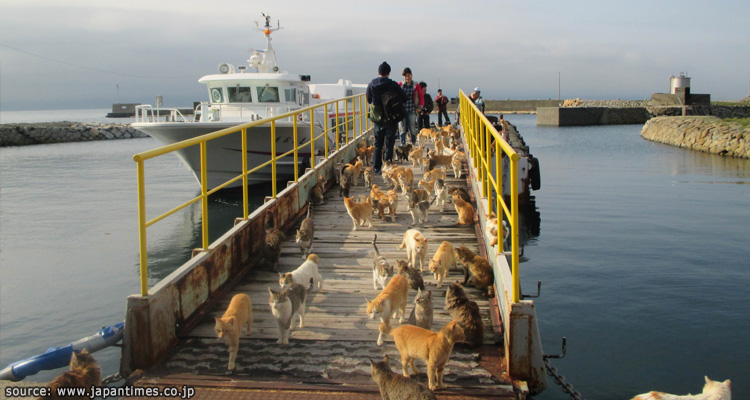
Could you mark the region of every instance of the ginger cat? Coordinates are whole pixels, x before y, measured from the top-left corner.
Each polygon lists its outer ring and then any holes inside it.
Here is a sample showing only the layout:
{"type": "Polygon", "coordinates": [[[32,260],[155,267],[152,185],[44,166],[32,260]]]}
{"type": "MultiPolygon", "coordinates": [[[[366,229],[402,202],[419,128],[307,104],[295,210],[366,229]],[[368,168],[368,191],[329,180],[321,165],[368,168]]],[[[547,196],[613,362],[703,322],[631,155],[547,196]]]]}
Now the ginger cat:
{"type": "MultiPolygon", "coordinates": [[[[390,281],[383,291],[372,301],[365,299],[367,302],[367,313],[371,319],[380,318],[381,325],[390,326],[390,320],[392,315],[399,317],[399,323],[403,322],[405,312],[408,299],[408,293],[409,285],[407,279],[400,275],[396,275],[390,281]]],[[[378,337],[377,342],[378,346],[382,346],[384,339],[384,335],[381,331],[378,337]]]]}
{"type": "Polygon", "coordinates": [[[491,266],[488,260],[480,256],[475,254],[465,246],[461,245],[460,247],[455,249],[456,259],[462,263],[464,270],[465,279],[461,284],[465,286],[469,280],[470,274],[473,285],[480,290],[487,290],[488,297],[494,296],[494,274],[491,266]]]}
{"type": "Polygon", "coordinates": [[[407,258],[411,267],[416,268],[417,261],[419,261],[420,268],[420,272],[423,272],[424,268],[423,269],[427,253],[427,238],[424,237],[418,229],[410,229],[405,232],[402,242],[398,247],[400,249],[406,248],[407,258]]]}
{"type": "Polygon", "coordinates": [[[102,379],[100,367],[91,354],[90,355],[85,348],[78,353],[74,352],[71,355],[70,370],[63,373],[50,382],[48,386],[51,390],[51,396],[41,398],[60,399],[88,399],[88,397],[67,397],[58,396],[57,392],[58,388],[84,388],[88,389],[94,386],[101,386],[102,379]]]}
{"type": "MultiPolygon", "coordinates": [[[[489,213],[487,216],[486,231],[490,239],[490,246],[495,246],[498,242],[497,238],[498,228],[498,220],[494,212],[489,213]]],[[[510,233],[510,231],[507,223],[504,219],[502,222],[503,232],[503,248],[504,250],[505,243],[510,233]]]]}
{"type": "Polygon", "coordinates": [[[469,203],[465,201],[458,195],[454,195],[453,200],[454,206],[457,212],[458,216],[458,225],[468,225],[473,224],[474,220],[474,211],[473,206],[469,203]]]}
{"type": "Polygon", "coordinates": [[[431,196],[434,191],[434,190],[436,179],[430,180],[421,179],[418,183],[418,186],[422,188],[431,196]]]}
{"type": "MultiPolygon", "coordinates": [[[[384,193],[380,190],[377,184],[373,184],[370,193],[370,199],[377,203],[378,216],[383,220],[385,220],[385,208],[390,208],[390,198],[384,193]]],[[[391,213],[392,221],[395,221],[395,213],[391,213]]]]}
{"type": "Polygon", "coordinates": [[[451,265],[455,268],[457,267],[457,261],[454,253],[455,251],[454,247],[449,241],[443,241],[433,257],[430,261],[429,266],[430,271],[432,272],[437,283],[437,288],[441,288],[444,278],[448,276],[451,265]]]}
{"type": "Polygon", "coordinates": [[[406,196],[409,190],[413,188],[414,180],[413,172],[408,168],[403,170],[403,172],[398,176],[398,180],[402,190],[402,196],[406,196]]]}
{"type": "Polygon", "coordinates": [[[374,178],[374,174],[373,167],[369,166],[365,168],[364,172],[364,176],[365,186],[370,189],[373,185],[374,178]]]}
{"type": "Polygon", "coordinates": [[[344,176],[345,175],[350,176],[352,180],[352,184],[355,186],[357,185],[358,178],[363,168],[364,164],[363,160],[359,156],[357,160],[354,164],[347,164],[342,172],[344,176]]]}
{"type": "Polygon", "coordinates": [[[442,168],[436,168],[431,171],[424,173],[423,178],[423,180],[428,181],[432,181],[436,179],[443,179],[443,181],[446,177],[446,173],[444,169],[442,168]]]}
{"type": "Polygon", "coordinates": [[[454,157],[451,162],[451,165],[454,173],[454,177],[460,179],[462,175],[462,170],[463,162],[461,158],[454,156],[454,157]]]}
{"type": "Polygon", "coordinates": [[[344,203],[348,213],[353,222],[353,230],[358,230],[358,226],[364,225],[364,223],[368,223],[368,228],[372,228],[372,219],[373,207],[371,198],[368,197],[366,201],[362,203],[355,203],[352,197],[344,197],[344,203]]]}
{"type": "Polygon", "coordinates": [[[229,359],[227,369],[231,371],[235,369],[235,362],[239,346],[239,341],[243,328],[246,328],[246,335],[252,334],[252,324],[253,320],[252,311],[252,304],[249,296],[241,293],[236,295],[232,298],[226,311],[221,318],[215,316],[215,331],[218,338],[223,340],[229,347],[229,359]]]}
{"type": "Polygon", "coordinates": [[[454,344],[466,340],[463,330],[455,320],[445,325],[439,332],[435,332],[411,325],[404,325],[392,330],[386,325],[380,325],[381,333],[389,334],[393,336],[401,356],[403,375],[409,377],[408,371],[410,367],[413,374],[420,372],[414,364],[414,359],[420,359],[426,362],[429,387],[432,391],[444,387],[443,378],[445,366],[452,352],[454,344]]]}
{"type": "Polygon", "coordinates": [[[286,235],[279,229],[276,226],[273,215],[270,213],[266,213],[264,217],[265,234],[262,251],[266,263],[270,265],[272,269],[275,273],[278,269],[278,264],[283,243],[286,239],[286,235]]]}
{"type": "Polygon", "coordinates": [[[392,222],[395,222],[395,217],[399,202],[399,198],[397,193],[396,191],[392,189],[387,192],[387,197],[388,195],[390,205],[389,206],[389,213],[391,217],[392,222]]]}
{"type": "Polygon", "coordinates": [[[325,186],[327,182],[325,178],[318,172],[318,180],[311,190],[311,194],[310,196],[314,205],[320,205],[324,200],[324,196],[325,186]]]}
{"type": "Polygon", "coordinates": [[[424,146],[419,146],[414,149],[409,153],[409,157],[411,158],[413,167],[417,167],[417,163],[423,158],[424,158],[423,152],[424,146]]]}

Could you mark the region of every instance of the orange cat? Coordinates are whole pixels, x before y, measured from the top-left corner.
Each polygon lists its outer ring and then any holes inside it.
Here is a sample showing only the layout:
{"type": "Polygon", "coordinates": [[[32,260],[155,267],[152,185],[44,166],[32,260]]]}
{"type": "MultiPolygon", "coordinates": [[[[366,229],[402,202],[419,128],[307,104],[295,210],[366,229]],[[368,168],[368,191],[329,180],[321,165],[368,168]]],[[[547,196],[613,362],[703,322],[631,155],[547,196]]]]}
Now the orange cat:
{"type": "Polygon", "coordinates": [[[474,210],[470,203],[466,202],[459,195],[454,195],[453,200],[454,206],[458,214],[458,225],[468,225],[473,224],[474,220],[474,210]]]}
{"type": "Polygon", "coordinates": [[[430,271],[434,274],[434,277],[437,282],[437,287],[441,289],[442,285],[443,279],[448,276],[451,265],[452,266],[457,269],[457,261],[454,253],[455,251],[454,247],[449,241],[443,241],[434,255],[429,264],[430,271]]]}
{"type": "Polygon", "coordinates": [[[418,183],[419,187],[423,188],[429,195],[433,195],[436,179],[430,180],[421,179],[418,183]]]}
{"type": "Polygon", "coordinates": [[[441,179],[445,180],[446,176],[446,171],[442,168],[436,168],[431,171],[424,173],[423,180],[428,181],[433,181],[437,179],[441,179]]]}
{"type": "Polygon", "coordinates": [[[402,191],[402,195],[406,196],[408,190],[413,188],[414,178],[413,173],[411,169],[406,168],[398,177],[399,184],[401,185],[402,191]]]}
{"type": "Polygon", "coordinates": [[[409,377],[408,369],[411,368],[412,373],[420,373],[414,364],[414,360],[418,358],[426,362],[429,387],[432,391],[444,387],[443,380],[444,368],[452,352],[454,344],[466,340],[463,330],[455,320],[445,325],[439,332],[435,332],[411,325],[404,325],[392,330],[387,325],[381,324],[380,329],[382,333],[389,334],[393,336],[401,356],[403,375],[409,377]]]}
{"type": "MultiPolygon", "coordinates": [[[[399,317],[399,323],[403,322],[406,307],[408,299],[408,293],[409,285],[407,279],[400,275],[395,275],[387,285],[375,299],[371,301],[367,300],[367,312],[371,320],[380,317],[382,325],[389,326],[391,317],[395,312],[399,317]]],[[[384,339],[384,333],[381,331],[378,337],[377,342],[378,346],[382,346],[384,339]]]]}
{"type": "Polygon", "coordinates": [[[353,165],[349,164],[344,168],[344,174],[352,177],[352,181],[354,186],[356,186],[358,178],[363,168],[364,164],[361,158],[358,157],[358,159],[353,165]]]}
{"type": "Polygon", "coordinates": [[[413,167],[416,167],[418,162],[424,157],[423,152],[424,146],[419,146],[421,147],[417,147],[409,153],[409,157],[411,158],[413,167]]]}
{"type": "Polygon", "coordinates": [[[419,230],[411,229],[405,232],[402,242],[398,247],[400,249],[406,248],[407,253],[407,257],[409,264],[412,268],[416,268],[417,261],[419,261],[420,268],[420,272],[423,272],[423,267],[427,253],[427,238],[424,237],[419,230]]]}
{"type": "Polygon", "coordinates": [[[368,228],[372,228],[372,219],[373,207],[371,198],[368,197],[366,201],[361,203],[355,203],[352,197],[344,197],[344,203],[348,213],[353,222],[353,230],[357,230],[358,226],[362,226],[366,221],[368,224],[368,228]]]}
{"type": "Polygon", "coordinates": [[[57,390],[60,388],[84,388],[88,389],[94,386],[101,386],[101,368],[91,354],[84,348],[80,353],[73,352],[71,355],[70,370],[65,372],[56,378],[48,385],[51,390],[51,396],[41,398],[60,399],[88,399],[88,397],[68,397],[58,396],[57,390]]]}
{"type": "Polygon", "coordinates": [[[215,331],[218,337],[226,342],[229,347],[229,360],[227,369],[231,371],[235,369],[235,361],[237,354],[239,345],[239,341],[243,328],[246,327],[247,336],[252,333],[252,324],[253,320],[252,311],[252,304],[248,295],[244,294],[237,294],[232,299],[226,311],[221,318],[215,317],[215,331]]]}

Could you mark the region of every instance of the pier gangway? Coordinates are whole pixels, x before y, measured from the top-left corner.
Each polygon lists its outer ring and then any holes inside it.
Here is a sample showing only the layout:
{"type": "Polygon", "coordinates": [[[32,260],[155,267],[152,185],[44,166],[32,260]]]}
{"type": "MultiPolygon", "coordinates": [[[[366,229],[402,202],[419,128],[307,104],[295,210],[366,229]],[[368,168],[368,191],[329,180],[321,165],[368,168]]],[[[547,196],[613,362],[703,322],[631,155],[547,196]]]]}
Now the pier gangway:
{"type": "MultiPolygon", "coordinates": [[[[372,128],[364,116],[363,95],[334,101],[355,104],[355,112],[346,112],[321,134],[336,133],[336,148],[326,150],[311,168],[277,193],[275,185],[265,204],[252,212],[246,207],[232,229],[209,244],[205,228],[203,244],[184,265],[152,287],[148,287],[146,228],[177,211],[173,210],[146,222],[145,212],[144,160],[174,151],[178,145],[199,145],[212,135],[245,134],[250,126],[273,121],[257,121],[186,143],[173,145],[134,156],[138,164],[142,262],[141,294],[128,297],[121,370],[136,386],[195,387],[197,398],[311,398],[337,396],[348,398],[379,398],[377,386],[370,377],[370,359],[379,360],[387,354],[396,373],[401,372],[398,350],[390,337],[383,346],[376,346],[379,321],[368,319],[365,299],[373,299],[380,291],[372,288],[373,237],[376,233],[379,251],[393,264],[406,258],[405,250],[397,249],[406,229],[418,228],[428,240],[428,260],[443,241],[465,246],[490,260],[495,276],[495,296],[489,298],[469,284],[465,289],[470,298],[478,303],[486,331],[483,345],[477,348],[457,343],[445,370],[446,389],[440,390],[439,398],[520,398],[543,391],[547,385],[533,301],[524,299],[520,289],[518,231],[518,155],[462,92],[461,97],[461,139],[466,158],[461,179],[449,171],[445,184],[468,190],[477,215],[472,225],[458,225],[456,209],[449,202],[442,212],[433,205],[426,223],[414,226],[404,197],[400,198],[395,221],[373,217],[373,226],[353,229],[334,178],[337,166],[355,159],[358,146],[371,140],[372,128]],[[268,288],[279,289],[278,275],[262,261],[265,218],[272,217],[289,238],[282,247],[278,270],[289,273],[303,262],[293,236],[310,203],[310,192],[321,175],[327,182],[324,203],[312,207],[315,235],[313,252],[320,258],[319,270],[325,281],[322,290],[313,292],[307,303],[306,326],[292,330],[289,345],[277,345],[278,331],[268,303],[268,288]],[[241,338],[236,371],[227,372],[228,347],[214,336],[214,317],[222,315],[233,295],[247,293],[253,302],[253,334],[241,338]],[[511,227],[508,249],[489,245],[487,210],[499,210],[511,227]],[[505,164],[511,169],[509,184],[511,196],[505,196],[499,167],[505,164]]],[[[453,269],[440,289],[425,264],[424,281],[433,298],[435,331],[452,319],[444,307],[447,284],[463,280],[463,271],[453,269]]],[[[356,198],[370,194],[361,177],[350,193],[356,198]]],[[[204,186],[200,195],[181,207],[206,199],[210,193],[204,186]]],[[[426,384],[425,363],[416,362],[422,373],[413,377],[426,384]]],[[[423,171],[409,163],[401,165],[413,170],[416,184],[423,171]]],[[[373,182],[385,190],[392,188],[378,175],[373,182]]],[[[410,290],[407,314],[413,309],[415,292],[410,290]]],[[[235,179],[246,179],[247,169],[235,179]]],[[[337,109],[338,104],[318,105],[337,109]]],[[[204,207],[203,222],[209,221],[204,207]]]]}

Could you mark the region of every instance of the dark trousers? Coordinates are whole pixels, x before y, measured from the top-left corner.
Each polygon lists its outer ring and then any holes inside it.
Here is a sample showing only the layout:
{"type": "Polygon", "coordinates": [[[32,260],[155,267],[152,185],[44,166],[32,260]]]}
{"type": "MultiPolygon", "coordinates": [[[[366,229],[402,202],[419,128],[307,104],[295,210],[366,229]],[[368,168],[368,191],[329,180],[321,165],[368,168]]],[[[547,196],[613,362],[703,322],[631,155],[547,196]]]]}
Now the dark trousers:
{"type": "Polygon", "coordinates": [[[443,126],[442,117],[445,116],[446,124],[450,124],[451,122],[446,110],[445,110],[440,111],[439,109],[438,114],[438,126],[443,126]]]}
{"type": "Polygon", "coordinates": [[[428,114],[420,114],[417,121],[418,129],[419,130],[427,128],[430,128],[430,115],[428,114]]]}
{"type": "Polygon", "coordinates": [[[388,124],[382,125],[374,124],[374,128],[375,148],[373,154],[373,158],[372,162],[374,171],[379,172],[381,171],[383,162],[383,148],[385,145],[385,160],[393,161],[394,148],[397,132],[397,128],[395,124],[388,124]]]}

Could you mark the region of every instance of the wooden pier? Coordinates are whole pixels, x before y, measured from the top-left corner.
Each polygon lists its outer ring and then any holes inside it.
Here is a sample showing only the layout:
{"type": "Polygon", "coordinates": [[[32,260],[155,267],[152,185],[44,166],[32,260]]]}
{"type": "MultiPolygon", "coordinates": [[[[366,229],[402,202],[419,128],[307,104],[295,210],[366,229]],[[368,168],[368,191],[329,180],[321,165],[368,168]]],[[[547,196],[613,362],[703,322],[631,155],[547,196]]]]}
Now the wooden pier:
{"type": "MultiPolygon", "coordinates": [[[[325,203],[314,207],[315,238],[313,252],[320,257],[319,271],[324,279],[323,289],[312,293],[307,302],[306,327],[292,330],[289,345],[277,345],[278,331],[268,303],[268,287],[279,289],[278,274],[265,267],[255,267],[223,298],[179,344],[169,357],[137,381],[137,386],[193,386],[197,391],[196,398],[318,398],[327,397],[380,399],[377,387],[371,378],[369,359],[380,360],[385,354],[389,355],[394,373],[401,373],[399,353],[390,337],[382,347],[376,345],[379,320],[370,320],[367,315],[365,298],[372,299],[381,291],[373,289],[371,265],[374,253],[371,243],[376,233],[379,251],[395,266],[397,259],[406,259],[406,252],[397,248],[406,230],[412,228],[412,219],[407,209],[407,200],[401,195],[395,222],[381,220],[374,215],[372,228],[362,227],[354,231],[335,182],[326,195],[325,203]],[[236,371],[230,375],[226,370],[228,355],[227,346],[215,337],[213,316],[221,316],[233,294],[246,293],[251,297],[253,305],[253,333],[241,339],[236,371]]],[[[466,287],[467,294],[480,306],[486,330],[484,345],[477,349],[458,343],[447,365],[444,379],[448,388],[437,391],[438,398],[477,398],[516,399],[503,355],[501,327],[488,299],[473,287],[466,287]]],[[[428,223],[417,227],[428,239],[428,262],[445,239],[457,247],[464,244],[476,252],[482,252],[475,226],[457,226],[457,211],[447,202],[443,213],[431,207],[428,223]]],[[[458,270],[452,270],[440,290],[426,265],[423,273],[426,289],[432,292],[434,311],[433,332],[452,320],[444,308],[447,283],[464,280],[460,264],[458,270]]],[[[278,269],[286,273],[297,268],[303,260],[294,239],[294,231],[288,231],[278,269]]],[[[457,180],[449,170],[446,185],[467,187],[466,177],[457,180]]],[[[370,193],[359,178],[359,185],[352,188],[353,197],[370,193]]],[[[425,363],[416,361],[422,373],[412,377],[426,384],[425,363]]],[[[415,291],[410,289],[407,316],[414,307],[415,291]]],[[[374,182],[383,190],[391,188],[377,175],[374,182]]],[[[413,168],[416,183],[423,173],[418,168],[413,168]]],[[[397,319],[392,319],[392,327],[400,326],[397,319]]]]}

